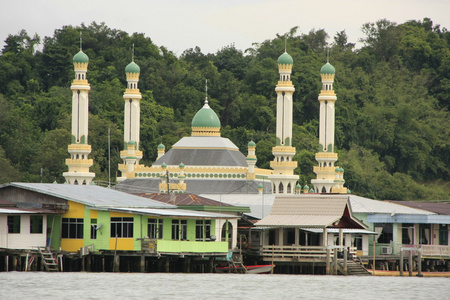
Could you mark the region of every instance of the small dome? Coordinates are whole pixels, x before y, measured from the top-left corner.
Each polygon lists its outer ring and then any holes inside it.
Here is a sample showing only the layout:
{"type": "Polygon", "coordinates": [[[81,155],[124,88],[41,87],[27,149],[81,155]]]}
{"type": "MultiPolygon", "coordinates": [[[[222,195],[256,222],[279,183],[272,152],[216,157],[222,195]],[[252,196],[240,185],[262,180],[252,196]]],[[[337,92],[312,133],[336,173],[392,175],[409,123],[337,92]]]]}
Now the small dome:
{"type": "Polygon", "coordinates": [[[184,168],[186,166],[182,163],[180,163],[179,166],[179,168],[184,168]]]}
{"type": "Polygon", "coordinates": [[[283,54],[279,56],[278,60],[278,64],[285,64],[292,65],[293,63],[293,58],[286,52],[283,53],[283,54]]]}
{"type": "Polygon", "coordinates": [[[347,193],[350,194],[351,194],[351,190],[349,189],[347,189],[347,193]]]}
{"type": "Polygon", "coordinates": [[[159,144],[157,147],[157,149],[165,149],[165,146],[163,144],[159,144]]]}
{"type": "Polygon", "coordinates": [[[309,186],[307,185],[306,184],[303,188],[304,190],[306,190],[304,189],[309,190],[309,186]]]}
{"type": "Polygon", "coordinates": [[[216,113],[211,109],[207,103],[205,103],[205,105],[197,112],[192,121],[192,127],[216,127],[220,128],[221,124],[219,119],[216,113]]]}
{"type": "Polygon", "coordinates": [[[309,193],[314,193],[315,192],[313,188],[312,187],[309,191],[309,193]]]}
{"type": "Polygon", "coordinates": [[[297,184],[295,188],[297,189],[301,189],[302,188],[300,184],[297,184]]]}
{"type": "Polygon", "coordinates": [[[255,147],[256,145],[257,144],[253,141],[251,141],[248,143],[248,147],[255,147]]]}
{"type": "Polygon", "coordinates": [[[338,166],[336,169],[335,167],[335,172],[340,172],[340,168],[338,166]]]}
{"type": "Polygon", "coordinates": [[[166,163],[162,163],[161,166],[163,168],[167,168],[167,164],[166,163]]]}
{"type": "Polygon", "coordinates": [[[132,62],[128,64],[125,69],[125,73],[140,73],[140,67],[134,62],[132,62]]]}
{"type": "Polygon", "coordinates": [[[135,141],[131,140],[130,141],[129,140],[127,144],[130,145],[135,145],[135,141]]]}
{"type": "Polygon", "coordinates": [[[258,186],[258,189],[263,189],[264,188],[263,184],[260,183],[258,186]]]}
{"type": "Polygon", "coordinates": [[[335,69],[331,64],[327,62],[321,69],[321,74],[333,74],[334,76],[335,72],[335,69]]]}
{"type": "Polygon", "coordinates": [[[84,52],[81,51],[77,53],[73,58],[73,62],[76,63],[87,63],[89,62],[89,58],[88,57],[84,52]]]}

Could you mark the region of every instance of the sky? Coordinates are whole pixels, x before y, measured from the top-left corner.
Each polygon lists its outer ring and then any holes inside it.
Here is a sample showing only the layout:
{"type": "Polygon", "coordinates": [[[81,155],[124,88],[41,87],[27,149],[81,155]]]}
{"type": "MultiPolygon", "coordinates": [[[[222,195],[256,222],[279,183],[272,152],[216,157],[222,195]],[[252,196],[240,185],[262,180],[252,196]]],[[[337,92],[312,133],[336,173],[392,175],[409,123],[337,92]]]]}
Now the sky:
{"type": "Polygon", "coordinates": [[[54,30],[59,29],[66,25],[78,26],[82,23],[89,25],[94,21],[98,23],[104,22],[108,27],[125,31],[131,34],[135,32],[143,33],[158,46],[163,46],[180,56],[184,50],[199,46],[203,53],[214,53],[224,47],[234,44],[236,48],[243,50],[252,47],[252,43],[259,43],[285,33],[295,26],[300,27],[296,34],[307,33],[314,29],[323,29],[329,34],[331,43],[336,33],[345,30],[350,42],[356,43],[362,36],[361,28],[364,23],[385,19],[399,24],[409,20],[421,20],[426,17],[450,30],[450,0],[444,0],[269,0],[133,0],[129,1],[117,0],[18,0],[12,1],[2,0],[0,12],[0,32],[1,50],[4,46],[4,41],[9,34],[17,34],[24,28],[32,37],[36,32],[42,39],[46,36],[53,36],[54,30]]]}

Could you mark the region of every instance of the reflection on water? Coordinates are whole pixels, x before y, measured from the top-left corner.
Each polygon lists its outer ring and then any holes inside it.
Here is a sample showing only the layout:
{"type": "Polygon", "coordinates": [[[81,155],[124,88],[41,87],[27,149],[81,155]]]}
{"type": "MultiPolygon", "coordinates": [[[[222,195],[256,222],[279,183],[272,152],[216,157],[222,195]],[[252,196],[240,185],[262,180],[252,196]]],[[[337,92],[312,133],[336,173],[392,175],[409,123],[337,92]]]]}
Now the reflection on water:
{"type": "Polygon", "coordinates": [[[450,299],[450,278],[443,278],[344,276],[280,275],[222,274],[115,273],[79,273],[5,272],[0,274],[0,299],[181,299],[332,299],[450,299]]]}

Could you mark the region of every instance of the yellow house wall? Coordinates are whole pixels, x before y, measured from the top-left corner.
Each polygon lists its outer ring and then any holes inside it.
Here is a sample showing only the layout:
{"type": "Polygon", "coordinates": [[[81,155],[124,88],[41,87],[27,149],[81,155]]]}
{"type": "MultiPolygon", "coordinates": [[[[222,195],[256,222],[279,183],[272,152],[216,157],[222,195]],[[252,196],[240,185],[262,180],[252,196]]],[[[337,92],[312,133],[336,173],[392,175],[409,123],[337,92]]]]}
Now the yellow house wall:
{"type": "MultiPolygon", "coordinates": [[[[83,204],[75,203],[77,202],[68,201],[69,208],[67,212],[62,215],[62,218],[84,218],[85,214],[85,208],[83,204]]],[[[61,250],[68,251],[77,251],[82,247],[84,246],[84,239],[65,239],[61,238],[61,250]]],[[[86,234],[86,226],[84,226],[84,233],[82,234],[86,234]]]]}

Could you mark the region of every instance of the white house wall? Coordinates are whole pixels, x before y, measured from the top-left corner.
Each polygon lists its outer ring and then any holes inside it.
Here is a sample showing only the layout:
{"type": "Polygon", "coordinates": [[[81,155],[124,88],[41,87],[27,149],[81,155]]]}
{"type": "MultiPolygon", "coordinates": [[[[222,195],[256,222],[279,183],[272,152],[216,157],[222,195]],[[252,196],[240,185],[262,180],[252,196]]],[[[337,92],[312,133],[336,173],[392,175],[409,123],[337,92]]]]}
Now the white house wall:
{"type": "Polygon", "coordinates": [[[2,214],[0,217],[0,248],[19,249],[34,249],[39,246],[46,247],[46,237],[47,219],[44,215],[43,222],[43,233],[41,234],[33,233],[32,235],[30,232],[30,215],[21,215],[20,228],[20,233],[8,233],[7,219],[7,215],[2,214]]]}

